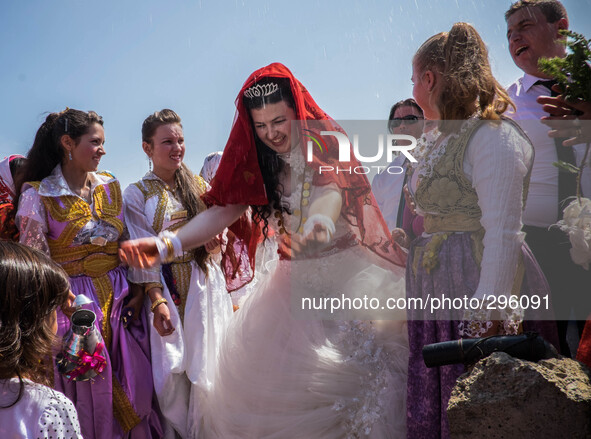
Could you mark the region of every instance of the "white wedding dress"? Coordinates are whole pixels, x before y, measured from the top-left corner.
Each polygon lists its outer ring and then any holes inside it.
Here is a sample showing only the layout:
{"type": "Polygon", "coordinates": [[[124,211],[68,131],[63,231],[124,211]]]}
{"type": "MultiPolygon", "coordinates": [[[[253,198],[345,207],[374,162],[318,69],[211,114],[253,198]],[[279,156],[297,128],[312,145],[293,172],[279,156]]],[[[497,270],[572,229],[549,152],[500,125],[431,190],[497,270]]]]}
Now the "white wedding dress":
{"type": "MultiPolygon", "coordinates": [[[[403,268],[382,268],[375,264],[371,253],[359,244],[314,259],[276,260],[268,263],[274,265],[266,276],[259,277],[256,287],[233,317],[222,344],[213,386],[205,404],[202,438],[276,438],[280,439],[305,438],[404,438],[406,434],[406,384],[408,353],[407,333],[404,310],[397,314],[399,320],[385,321],[320,319],[297,310],[301,297],[328,297],[346,295],[374,294],[382,297],[404,297],[403,268]]],[[[301,206],[302,181],[285,200],[292,206],[301,206]]],[[[342,218],[337,221],[333,242],[349,233],[348,225],[342,218]]],[[[272,215],[269,224],[280,237],[279,219],[272,215]]],[[[321,191],[331,188],[311,188],[310,202],[321,191]]],[[[286,222],[298,220],[295,216],[284,215],[286,222]]]]}

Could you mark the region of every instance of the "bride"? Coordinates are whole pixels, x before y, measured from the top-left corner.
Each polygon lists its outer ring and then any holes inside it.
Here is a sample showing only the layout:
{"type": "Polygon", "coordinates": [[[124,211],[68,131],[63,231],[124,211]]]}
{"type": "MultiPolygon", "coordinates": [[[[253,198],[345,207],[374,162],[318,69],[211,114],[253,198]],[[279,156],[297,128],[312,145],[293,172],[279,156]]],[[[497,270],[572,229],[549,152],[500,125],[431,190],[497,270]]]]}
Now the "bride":
{"type": "Polygon", "coordinates": [[[324,137],[324,148],[308,161],[304,149],[305,138],[320,139],[320,131],[343,131],[316,104],[308,92],[284,65],[275,63],[254,72],[246,81],[236,101],[237,115],[218,171],[205,198],[213,206],[175,233],[163,233],[158,237],[130,241],[122,245],[122,258],[132,265],[142,267],[156,264],[204,243],[228,226],[243,243],[242,253],[231,241],[226,247],[222,262],[230,291],[251,279],[252,272],[237,271],[237,266],[255,268],[254,257],[261,239],[277,239],[280,255],[267,263],[268,274],[257,274],[258,282],[240,310],[234,314],[221,348],[212,392],[207,397],[203,424],[199,435],[204,438],[405,438],[405,405],[408,350],[404,311],[353,310],[350,305],[370,296],[384,306],[389,298],[403,297],[405,253],[392,241],[364,174],[320,172],[321,166],[347,167],[359,165],[354,159],[348,163],[338,162],[337,144],[324,137]],[[341,309],[320,309],[319,303],[335,304],[337,299],[344,305],[341,309]],[[236,256],[248,254],[248,263],[236,256]],[[250,205],[252,210],[250,218],[244,215],[250,205]]]}

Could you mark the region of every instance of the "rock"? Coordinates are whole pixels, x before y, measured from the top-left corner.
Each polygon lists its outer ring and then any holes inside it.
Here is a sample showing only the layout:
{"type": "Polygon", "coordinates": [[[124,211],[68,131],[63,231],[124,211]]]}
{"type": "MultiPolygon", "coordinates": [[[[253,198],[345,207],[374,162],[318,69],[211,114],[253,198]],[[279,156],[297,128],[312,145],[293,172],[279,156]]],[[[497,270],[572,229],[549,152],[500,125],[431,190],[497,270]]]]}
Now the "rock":
{"type": "Polygon", "coordinates": [[[557,358],[542,360],[537,363],[521,360],[502,352],[497,352],[477,363],[471,371],[460,376],[452,392],[447,409],[451,434],[453,439],[468,438],[495,439],[530,438],[543,439],[570,438],[591,438],[591,374],[587,368],[577,361],[566,358],[557,358]]]}

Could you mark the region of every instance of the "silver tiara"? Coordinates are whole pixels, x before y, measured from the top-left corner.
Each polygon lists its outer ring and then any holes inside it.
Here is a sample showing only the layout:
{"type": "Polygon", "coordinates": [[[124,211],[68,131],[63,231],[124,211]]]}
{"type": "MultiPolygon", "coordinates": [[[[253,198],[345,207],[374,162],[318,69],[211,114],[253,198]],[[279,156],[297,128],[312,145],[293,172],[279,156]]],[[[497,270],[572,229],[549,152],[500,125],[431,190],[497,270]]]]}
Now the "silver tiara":
{"type": "Polygon", "coordinates": [[[279,88],[277,84],[273,83],[268,83],[266,84],[257,84],[249,88],[244,92],[244,96],[251,99],[257,97],[265,97],[271,95],[276,92],[279,88]]]}

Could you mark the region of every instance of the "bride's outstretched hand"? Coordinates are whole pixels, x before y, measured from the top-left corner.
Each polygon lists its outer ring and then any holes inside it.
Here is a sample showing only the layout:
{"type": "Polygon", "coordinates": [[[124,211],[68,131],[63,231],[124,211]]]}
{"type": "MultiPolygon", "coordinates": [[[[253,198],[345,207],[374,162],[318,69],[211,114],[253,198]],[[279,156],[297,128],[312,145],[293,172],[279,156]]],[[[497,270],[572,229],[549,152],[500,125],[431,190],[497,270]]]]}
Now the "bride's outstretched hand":
{"type": "Polygon", "coordinates": [[[317,249],[324,246],[330,242],[332,235],[334,231],[329,230],[329,226],[325,223],[317,222],[309,232],[305,234],[303,238],[307,246],[313,249],[317,249]]]}
{"type": "Polygon", "coordinates": [[[132,267],[139,268],[147,268],[152,267],[160,263],[160,258],[156,242],[156,238],[142,238],[123,242],[120,244],[119,255],[121,260],[125,263],[132,267]]]}
{"type": "Polygon", "coordinates": [[[334,231],[326,224],[318,222],[306,233],[302,235],[298,234],[284,235],[280,238],[279,249],[280,254],[292,258],[300,258],[316,254],[330,242],[334,231]]]}

